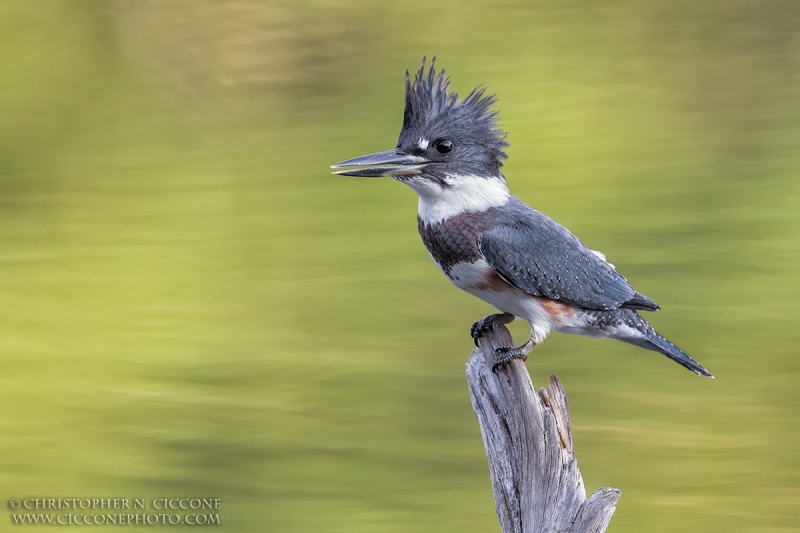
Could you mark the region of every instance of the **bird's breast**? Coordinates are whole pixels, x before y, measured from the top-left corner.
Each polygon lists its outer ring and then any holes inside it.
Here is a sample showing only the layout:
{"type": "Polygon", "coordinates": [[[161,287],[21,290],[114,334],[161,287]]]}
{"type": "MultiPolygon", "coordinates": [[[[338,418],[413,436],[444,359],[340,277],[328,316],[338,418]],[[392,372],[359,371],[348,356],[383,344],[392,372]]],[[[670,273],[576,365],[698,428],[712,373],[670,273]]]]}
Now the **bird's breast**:
{"type": "Polygon", "coordinates": [[[449,276],[450,270],[458,263],[472,263],[484,258],[478,246],[481,233],[490,227],[496,215],[492,209],[483,212],[473,213],[465,213],[431,224],[424,222],[422,218],[418,216],[418,229],[423,242],[430,255],[445,274],[449,276]]]}

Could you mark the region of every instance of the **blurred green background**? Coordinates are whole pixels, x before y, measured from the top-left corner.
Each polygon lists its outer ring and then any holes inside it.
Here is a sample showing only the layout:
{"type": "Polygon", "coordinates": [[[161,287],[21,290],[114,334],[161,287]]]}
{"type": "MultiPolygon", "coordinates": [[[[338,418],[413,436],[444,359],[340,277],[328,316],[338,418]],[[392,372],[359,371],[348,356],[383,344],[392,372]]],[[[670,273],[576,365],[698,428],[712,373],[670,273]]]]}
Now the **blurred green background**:
{"type": "MultiPolygon", "coordinates": [[[[10,524],[9,497],[222,497],[222,530],[285,532],[499,532],[481,440],[467,394],[463,368],[472,347],[467,328],[491,308],[451,286],[431,262],[416,233],[416,195],[394,181],[331,177],[328,164],[394,146],[401,125],[404,70],[417,68],[423,55],[436,55],[462,95],[483,82],[500,97],[499,110],[511,143],[505,174],[514,193],[567,226],[663,307],[651,323],[715,373],[716,381],[701,379],[662,357],[624,344],[555,334],[527,361],[537,386],[557,372],[569,393],[578,458],[587,487],[616,486],[624,492],[609,532],[800,532],[800,304],[800,3],[793,0],[688,2],[612,1],[403,2],[392,5],[358,1],[0,1],[0,470],[4,523],[10,524]]],[[[514,324],[518,340],[527,328],[514,324]]]]}

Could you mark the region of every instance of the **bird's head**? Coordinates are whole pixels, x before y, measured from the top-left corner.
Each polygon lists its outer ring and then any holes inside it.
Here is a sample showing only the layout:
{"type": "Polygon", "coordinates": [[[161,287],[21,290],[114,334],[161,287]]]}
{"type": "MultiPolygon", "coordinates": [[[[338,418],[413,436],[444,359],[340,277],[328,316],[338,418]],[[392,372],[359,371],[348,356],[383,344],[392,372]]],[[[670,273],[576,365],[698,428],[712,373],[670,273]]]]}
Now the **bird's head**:
{"type": "Polygon", "coordinates": [[[426,73],[424,60],[413,81],[407,71],[404,119],[397,146],[390,150],[354,158],[335,164],[330,168],[359,167],[354,169],[338,171],[334,174],[362,177],[375,177],[388,176],[406,183],[416,189],[446,188],[458,181],[460,177],[495,179],[504,180],[500,171],[506,156],[504,149],[509,145],[497,123],[497,113],[490,108],[497,97],[485,94],[485,89],[477,88],[461,101],[456,92],[448,92],[450,82],[443,70],[436,73],[434,57],[426,73]]]}

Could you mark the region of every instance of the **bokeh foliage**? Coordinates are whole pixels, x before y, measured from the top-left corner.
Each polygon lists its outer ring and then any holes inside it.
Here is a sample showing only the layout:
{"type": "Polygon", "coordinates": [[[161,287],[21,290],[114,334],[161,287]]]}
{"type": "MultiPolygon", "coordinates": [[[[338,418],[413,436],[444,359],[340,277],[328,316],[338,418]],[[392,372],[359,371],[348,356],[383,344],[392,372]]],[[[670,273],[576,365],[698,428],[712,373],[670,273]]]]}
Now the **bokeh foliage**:
{"type": "Polygon", "coordinates": [[[462,372],[471,346],[467,327],[490,308],[449,285],[430,261],[416,234],[414,193],[395,182],[331,177],[327,167],[338,160],[394,146],[401,122],[403,73],[434,53],[462,94],[481,82],[500,95],[499,109],[511,143],[505,174],[514,193],[568,226],[664,308],[651,322],[718,376],[715,381],[698,378],[660,356],[619,343],[553,335],[527,362],[538,385],[557,372],[569,392],[577,451],[587,487],[615,486],[624,494],[609,531],[800,531],[800,357],[800,149],[800,4],[794,1],[656,2],[639,1],[343,2],[102,1],[0,1],[0,403],[0,479],[4,497],[220,496],[224,531],[430,532],[498,530],[482,447],[462,372]]]}

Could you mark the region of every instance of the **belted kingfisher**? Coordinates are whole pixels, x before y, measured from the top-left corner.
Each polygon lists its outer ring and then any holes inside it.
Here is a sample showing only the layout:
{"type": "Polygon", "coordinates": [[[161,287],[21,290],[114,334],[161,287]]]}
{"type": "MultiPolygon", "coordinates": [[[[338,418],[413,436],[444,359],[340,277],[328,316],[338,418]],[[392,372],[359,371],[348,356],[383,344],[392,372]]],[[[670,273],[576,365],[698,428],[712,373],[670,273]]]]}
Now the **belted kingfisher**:
{"type": "Polygon", "coordinates": [[[462,100],[449,90],[450,82],[444,71],[436,72],[434,57],[426,74],[424,60],[412,83],[407,70],[405,81],[405,112],[399,140],[395,149],[345,160],[330,168],[362,167],[333,174],[361,177],[390,177],[411,187],[418,195],[418,229],[427,250],[441,271],[458,287],[501,310],[474,323],[470,331],[475,341],[495,323],[510,323],[516,316],[530,323],[530,336],[522,346],[499,348],[494,368],[516,358],[526,359],[528,354],[553,331],[617,339],[664,355],[697,374],[714,378],[706,369],[670,341],[656,332],[636,311],[658,311],[657,303],[635,290],[602,253],[591,250],[562,225],[511,195],[501,172],[508,144],[497,122],[497,112],[491,109],[497,98],[478,87],[462,100]]]}

